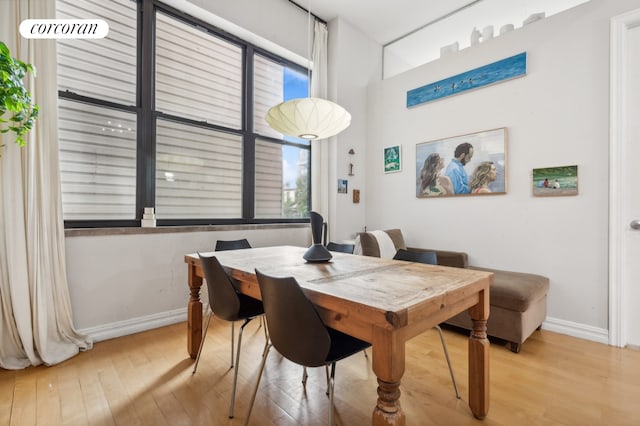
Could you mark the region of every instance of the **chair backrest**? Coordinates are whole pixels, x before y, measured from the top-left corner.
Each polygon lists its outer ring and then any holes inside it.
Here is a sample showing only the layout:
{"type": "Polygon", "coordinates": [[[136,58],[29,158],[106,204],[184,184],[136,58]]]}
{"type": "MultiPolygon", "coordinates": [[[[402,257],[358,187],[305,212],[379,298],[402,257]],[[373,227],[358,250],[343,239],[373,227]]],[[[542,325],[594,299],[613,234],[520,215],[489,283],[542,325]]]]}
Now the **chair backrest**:
{"type": "Polygon", "coordinates": [[[256,270],[258,281],[260,288],[270,339],[278,352],[286,358],[298,364],[310,367],[323,365],[328,355],[331,344],[331,338],[312,302],[305,295],[294,277],[273,277],[265,275],[256,270]]]}
{"type": "Polygon", "coordinates": [[[326,247],[330,251],[346,253],[353,254],[354,248],[354,244],[342,244],[331,242],[329,242],[326,247]]]}
{"type": "Polygon", "coordinates": [[[216,242],[215,251],[223,251],[227,250],[246,249],[252,247],[246,238],[245,239],[233,240],[217,240],[216,242]]]}
{"type": "Polygon", "coordinates": [[[399,260],[409,261],[428,264],[437,264],[437,257],[436,253],[431,251],[427,252],[419,252],[400,249],[392,259],[399,260]]]}
{"type": "Polygon", "coordinates": [[[213,312],[218,318],[229,321],[236,320],[240,309],[240,300],[235,285],[215,256],[208,257],[198,253],[206,282],[208,290],[209,303],[213,312]]]}

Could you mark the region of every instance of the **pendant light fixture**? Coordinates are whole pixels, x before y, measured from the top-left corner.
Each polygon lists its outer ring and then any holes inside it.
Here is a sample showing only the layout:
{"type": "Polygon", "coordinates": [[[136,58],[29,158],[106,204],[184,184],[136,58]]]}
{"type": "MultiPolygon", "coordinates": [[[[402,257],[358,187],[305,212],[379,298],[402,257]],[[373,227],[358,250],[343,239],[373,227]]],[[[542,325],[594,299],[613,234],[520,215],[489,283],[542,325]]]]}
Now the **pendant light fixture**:
{"type": "MultiPolygon", "coordinates": [[[[351,115],[343,107],[325,99],[307,96],[309,97],[292,99],[281,103],[270,108],[265,118],[271,128],[285,135],[310,140],[323,139],[335,136],[350,125],[351,115]]],[[[308,46],[308,65],[307,69],[308,87],[308,93],[310,94],[311,81],[310,76],[311,60],[309,36],[311,29],[311,14],[309,1],[308,10],[308,32],[307,36],[308,46]]]]}

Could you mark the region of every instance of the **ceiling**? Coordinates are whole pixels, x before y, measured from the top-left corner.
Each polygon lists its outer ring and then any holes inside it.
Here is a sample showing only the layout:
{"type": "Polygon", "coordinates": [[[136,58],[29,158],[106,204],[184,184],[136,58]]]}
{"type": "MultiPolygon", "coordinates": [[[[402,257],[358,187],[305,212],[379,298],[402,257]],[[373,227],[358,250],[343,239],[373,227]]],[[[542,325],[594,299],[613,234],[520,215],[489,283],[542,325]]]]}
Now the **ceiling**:
{"type": "Polygon", "coordinates": [[[313,14],[328,22],[339,16],[379,43],[383,45],[403,36],[412,31],[420,28],[469,4],[477,3],[478,0],[344,0],[296,0],[293,2],[306,9],[310,9],[313,14]]]}

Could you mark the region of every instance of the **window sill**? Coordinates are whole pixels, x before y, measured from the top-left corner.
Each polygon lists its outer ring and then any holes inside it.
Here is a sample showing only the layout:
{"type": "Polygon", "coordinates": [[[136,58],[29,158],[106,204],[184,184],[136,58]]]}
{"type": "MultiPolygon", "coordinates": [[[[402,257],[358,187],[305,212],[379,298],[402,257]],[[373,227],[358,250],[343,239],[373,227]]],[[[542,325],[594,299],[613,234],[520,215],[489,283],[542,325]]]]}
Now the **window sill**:
{"type": "Polygon", "coordinates": [[[240,224],[218,225],[175,226],[142,227],[100,228],[75,228],[65,229],[65,237],[94,236],[129,235],[148,234],[180,233],[245,230],[257,230],[303,228],[309,228],[309,223],[276,223],[274,224],[240,224]]]}

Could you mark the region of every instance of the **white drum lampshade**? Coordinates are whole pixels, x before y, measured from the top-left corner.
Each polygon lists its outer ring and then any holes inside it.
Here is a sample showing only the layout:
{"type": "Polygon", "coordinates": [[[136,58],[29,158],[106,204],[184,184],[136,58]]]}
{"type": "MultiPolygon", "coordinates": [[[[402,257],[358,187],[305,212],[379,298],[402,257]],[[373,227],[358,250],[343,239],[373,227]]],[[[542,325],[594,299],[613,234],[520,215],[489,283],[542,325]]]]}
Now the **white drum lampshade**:
{"type": "Polygon", "coordinates": [[[311,140],[328,138],[336,135],[349,126],[351,121],[351,115],[342,107],[328,100],[312,97],[287,100],[269,109],[265,118],[270,127],[284,135],[311,140]]]}

